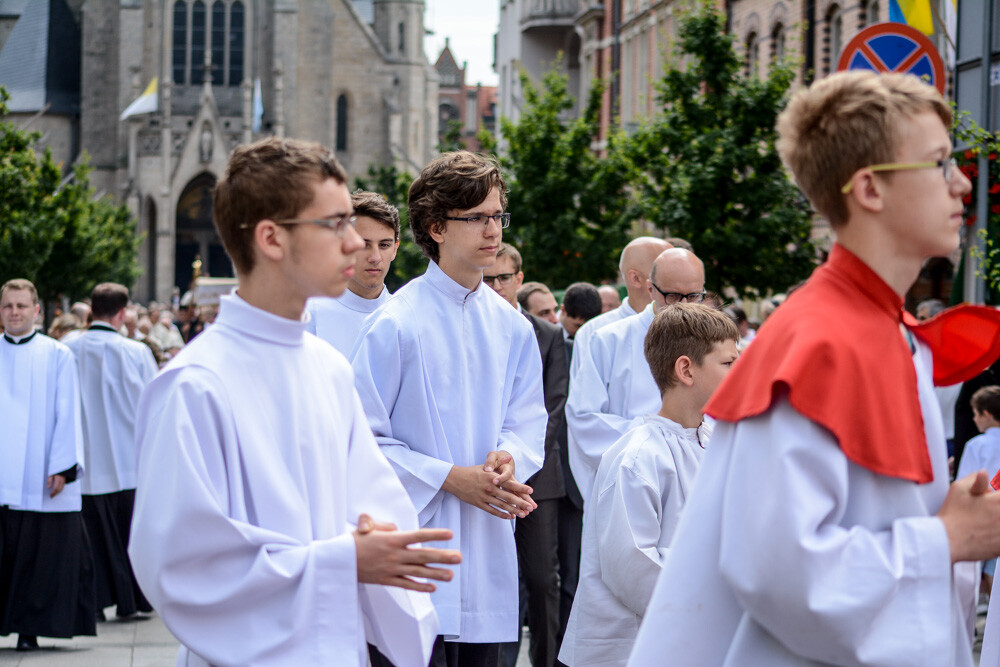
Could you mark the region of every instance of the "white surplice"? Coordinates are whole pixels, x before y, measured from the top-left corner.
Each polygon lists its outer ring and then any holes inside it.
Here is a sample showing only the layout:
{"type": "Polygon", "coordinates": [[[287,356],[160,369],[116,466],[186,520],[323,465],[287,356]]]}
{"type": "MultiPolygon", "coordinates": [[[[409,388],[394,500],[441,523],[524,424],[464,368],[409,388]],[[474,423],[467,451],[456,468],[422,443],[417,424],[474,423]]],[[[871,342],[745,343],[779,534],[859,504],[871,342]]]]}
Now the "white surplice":
{"type": "Polygon", "coordinates": [[[605,326],[593,333],[585,349],[580,351],[574,346],[574,363],[579,359],[580,366],[577,373],[571,380],[566,410],[569,439],[569,463],[578,488],[585,499],[590,497],[597,468],[604,452],[626,432],[635,418],[655,413],[660,409],[661,399],[644,354],[645,337],[654,316],[654,306],[652,302],[640,313],[605,326]]]}
{"type": "Polygon", "coordinates": [[[235,294],[223,298],[216,323],[191,342],[143,392],[138,414],[139,476],[129,552],[138,582],[168,627],[182,644],[178,665],[366,665],[366,637],[397,665],[426,665],[438,629],[428,594],[358,583],[353,528],[361,512],[405,530],[416,528],[416,514],[401,485],[374,441],[353,385],[351,369],[342,355],[305,330],[305,323],[282,318],[251,306],[235,294]]]}
{"type": "Polygon", "coordinates": [[[48,477],[79,465],[78,475],[84,475],[78,374],[73,355],[64,344],[37,332],[27,341],[17,345],[0,336],[0,451],[0,505],[9,505],[12,509],[42,512],[71,512],[81,510],[80,482],[67,484],[62,492],[50,499],[46,486],[48,477]]]}
{"type": "Polygon", "coordinates": [[[633,667],[663,664],[665,655],[677,665],[726,666],[876,665],[969,667],[973,663],[960,587],[953,582],[953,568],[944,524],[935,516],[949,488],[946,448],[938,405],[930,380],[931,352],[920,343],[914,360],[933,481],[925,485],[879,475],[848,460],[829,431],[799,414],[780,396],[765,414],[735,423],[718,422],[675,536],[670,556],[657,583],[630,660],[633,667]]]}
{"type": "Polygon", "coordinates": [[[145,345],[122,336],[109,326],[98,322],[67,345],[75,356],[81,385],[82,417],[86,474],[82,480],[82,493],[89,495],[107,494],[136,488],[135,416],[141,392],[157,372],[157,365],[150,349],[145,345]]]}
{"type": "Polygon", "coordinates": [[[668,555],[671,541],[711,432],[708,422],[697,428],[685,428],[671,420],[655,415],[641,419],[603,455],[585,515],[579,581],[559,660],[570,667],[625,666],[662,565],[668,555]]]}
{"type": "Polygon", "coordinates": [[[445,546],[462,550],[463,560],[450,583],[440,583],[431,598],[437,610],[443,635],[465,642],[515,642],[518,623],[518,573],[512,521],[499,519],[440,489],[453,466],[482,466],[491,450],[505,450],[514,457],[516,479],[524,481],[541,468],[547,419],[542,389],[542,369],[539,349],[530,323],[483,282],[471,292],[450,278],[432,261],[425,274],[404,286],[365,324],[353,361],[357,386],[375,436],[402,481],[417,510],[421,527],[451,528],[455,538],[445,546]]]}
{"type": "Polygon", "coordinates": [[[347,357],[351,355],[365,319],[392,296],[385,286],[376,299],[366,299],[348,290],[340,297],[314,297],[307,301],[306,310],[310,317],[306,329],[331,344],[347,357]]]}

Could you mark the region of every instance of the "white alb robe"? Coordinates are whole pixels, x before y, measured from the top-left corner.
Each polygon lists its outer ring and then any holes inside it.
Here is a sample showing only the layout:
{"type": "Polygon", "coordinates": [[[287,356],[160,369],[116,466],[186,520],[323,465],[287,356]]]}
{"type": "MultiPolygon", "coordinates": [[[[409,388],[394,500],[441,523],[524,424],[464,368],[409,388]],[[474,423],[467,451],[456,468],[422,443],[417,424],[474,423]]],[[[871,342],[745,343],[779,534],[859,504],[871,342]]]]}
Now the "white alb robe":
{"type": "Polygon", "coordinates": [[[392,470],[376,446],[355,391],[351,369],[341,354],[304,330],[306,325],[259,310],[234,295],[223,297],[216,324],[192,341],[143,392],[138,414],[139,476],[129,552],[138,582],[171,631],[183,643],[177,662],[182,665],[366,665],[366,637],[398,665],[426,665],[438,629],[428,594],[359,583],[353,529],[361,512],[405,530],[416,528],[416,513],[392,470]]]}
{"type": "Polygon", "coordinates": [[[52,499],[46,486],[48,477],[79,465],[78,478],[84,474],[78,373],[73,355],[66,346],[38,332],[24,344],[13,345],[0,335],[0,465],[0,505],[9,505],[12,509],[41,512],[72,512],[81,510],[80,483],[70,483],[52,499]]]}
{"type": "Polygon", "coordinates": [[[671,541],[711,432],[711,426],[706,422],[699,428],[685,428],[671,420],[655,415],[640,419],[602,458],[585,514],[579,582],[559,658],[568,667],[625,666],[662,565],[668,555],[671,541]]]}
{"type": "Polygon", "coordinates": [[[141,392],[157,372],[157,365],[150,349],[145,345],[120,335],[110,327],[96,323],[93,327],[67,345],[75,355],[81,387],[84,458],[87,475],[82,478],[82,493],[89,495],[107,494],[136,488],[135,416],[141,392]]]}
{"type": "Polygon", "coordinates": [[[455,538],[445,546],[462,550],[463,560],[451,582],[441,583],[431,597],[439,616],[442,635],[468,643],[516,641],[518,621],[518,574],[512,521],[499,519],[440,489],[453,466],[482,466],[491,450],[505,450],[513,456],[516,478],[522,482],[541,469],[547,418],[542,390],[542,369],[539,349],[530,323],[495,292],[481,283],[472,293],[449,277],[432,261],[424,275],[408,283],[365,324],[353,360],[357,386],[375,437],[399,476],[417,510],[421,527],[451,528],[455,538]]]}
{"type": "Polygon", "coordinates": [[[947,456],[939,409],[930,379],[931,355],[922,343],[914,359],[927,444],[932,462],[933,482],[924,485],[876,474],[847,460],[831,433],[796,412],[782,396],[765,414],[735,423],[718,422],[675,536],[671,554],[658,581],[628,665],[643,666],[661,664],[666,655],[677,665],[764,665],[776,667],[829,664],[968,667],[973,664],[964,608],[953,574],[947,536],[943,523],[935,516],[949,488],[947,456]]]}
{"type": "Polygon", "coordinates": [[[580,358],[579,372],[571,380],[566,410],[569,439],[569,463],[578,487],[585,500],[590,497],[597,468],[604,452],[625,433],[636,418],[658,412],[662,400],[644,355],[645,337],[654,316],[654,306],[651,302],[641,313],[603,327],[593,334],[585,350],[578,351],[574,345],[574,361],[580,358]]]}
{"type": "Polygon", "coordinates": [[[346,290],[342,296],[337,298],[325,297],[314,297],[307,301],[306,310],[310,317],[306,329],[331,344],[343,354],[350,358],[365,319],[392,296],[385,286],[376,299],[366,299],[346,290]]]}

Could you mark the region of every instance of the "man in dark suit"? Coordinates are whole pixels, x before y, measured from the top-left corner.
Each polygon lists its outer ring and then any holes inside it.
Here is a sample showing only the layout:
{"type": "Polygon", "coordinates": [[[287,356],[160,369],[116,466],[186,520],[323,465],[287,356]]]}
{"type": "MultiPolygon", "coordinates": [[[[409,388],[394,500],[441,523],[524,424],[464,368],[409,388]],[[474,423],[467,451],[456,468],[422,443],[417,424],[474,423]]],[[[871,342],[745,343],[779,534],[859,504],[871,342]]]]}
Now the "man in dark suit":
{"type": "MultiPolygon", "coordinates": [[[[526,482],[533,490],[532,498],[539,506],[525,518],[516,520],[515,535],[521,579],[522,614],[527,606],[527,619],[530,632],[530,655],[533,667],[552,667],[558,652],[557,636],[560,628],[559,560],[557,555],[559,528],[559,506],[566,493],[558,443],[565,438],[565,403],[568,392],[569,367],[560,327],[520,310],[533,325],[542,358],[544,399],[549,417],[545,442],[545,457],[542,469],[526,482]]],[[[516,299],[517,291],[523,282],[522,261],[518,249],[502,242],[495,265],[484,273],[483,280],[514,307],[520,309],[516,299]]],[[[517,655],[517,643],[503,650],[502,664],[514,666],[517,655]]]]}

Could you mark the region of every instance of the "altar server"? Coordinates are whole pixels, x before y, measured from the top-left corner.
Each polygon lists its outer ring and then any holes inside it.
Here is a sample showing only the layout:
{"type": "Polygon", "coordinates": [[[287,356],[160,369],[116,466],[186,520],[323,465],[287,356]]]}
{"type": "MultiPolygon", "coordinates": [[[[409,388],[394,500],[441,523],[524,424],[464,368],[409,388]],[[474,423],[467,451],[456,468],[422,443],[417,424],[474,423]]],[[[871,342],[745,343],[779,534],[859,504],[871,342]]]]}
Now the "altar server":
{"type": "Polygon", "coordinates": [[[0,317],[4,330],[0,343],[0,421],[3,425],[0,453],[0,635],[19,633],[16,649],[23,651],[38,649],[37,636],[67,637],[95,634],[95,611],[92,561],[81,514],[80,484],[76,477],[83,472],[79,381],[72,353],[66,346],[34,330],[34,323],[40,309],[36,288],[29,280],[13,279],[0,286],[0,317]]]}
{"type": "Polygon", "coordinates": [[[604,452],[626,432],[635,418],[654,413],[659,409],[660,396],[644,353],[644,340],[655,313],[672,304],[681,302],[700,303],[704,298],[704,264],[690,251],[680,248],[670,248],[662,252],[653,262],[646,284],[650,302],[636,315],[610,324],[593,333],[585,350],[574,350],[574,359],[580,358],[578,371],[571,381],[566,411],[570,442],[569,459],[574,478],[585,499],[590,497],[597,468],[604,452]]]}
{"type": "Polygon", "coordinates": [[[101,283],[91,293],[92,322],[87,331],[68,344],[76,360],[81,386],[84,457],[87,474],[82,479],[82,511],[94,557],[98,618],[102,620],[104,608],[115,604],[119,618],[153,610],[135,582],[128,559],[127,550],[136,486],[135,420],[140,393],[157,372],[155,360],[148,346],[120,335],[129,298],[128,288],[114,283],[101,283]]]}
{"type": "Polygon", "coordinates": [[[355,270],[343,294],[339,298],[317,297],[309,299],[306,309],[310,316],[307,330],[330,343],[347,357],[351,354],[365,318],[388,300],[391,295],[384,282],[399,247],[400,220],[398,210],[377,193],[358,190],[351,195],[356,217],[355,229],[364,242],[364,249],[356,254],[355,270]]]}
{"type": "Polygon", "coordinates": [[[932,379],[947,385],[974,375],[998,355],[998,312],[980,307],[964,306],[920,325],[903,308],[903,299],[927,258],[954,253],[963,224],[962,199],[971,185],[951,160],[951,110],[935,89],[909,74],[835,73],[798,92],[778,120],[780,154],[819,213],[830,221],[837,238],[827,262],[771,316],[705,408],[717,423],[628,664],[657,665],[666,657],[683,665],[839,665],[972,666],[971,643],[953,565],[996,556],[1000,550],[1000,494],[990,494],[988,476],[981,472],[949,485],[946,445],[932,379]]]}
{"type": "Polygon", "coordinates": [[[541,468],[547,417],[542,389],[541,355],[530,323],[482,280],[483,269],[493,267],[509,214],[505,213],[506,188],[498,165],[492,160],[463,150],[443,155],[426,166],[409,190],[410,223],[417,243],[431,260],[424,275],[407,284],[366,322],[353,361],[359,391],[374,433],[415,504],[421,525],[451,529],[465,558],[454,579],[432,595],[441,623],[442,643],[434,664],[463,665],[496,665],[501,643],[518,639],[518,574],[512,519],[524,516],[534,508],[530,488],[516,480],[529,478],[541,468]]]}
{"type": "Polygon", "coordinates": [[[417,531],[414,508],[373,440],[355,391],[350,366],[339,352],[305,331],[304,306],[308,297],[340,295],[354,271],[354,255],[363,245],[353,228],[353,213],[344,171],[331,151],[315,143],[271,138],[236,148],[215,193],[214,222],[239,275],[236,292],[222,299],[216,322],[183,350],[143,392],[138,416],[139,474],[130,554],[138,580],[169,629],[182,642],[178,665],[366,665],[366,640],[379,646],[398,665],[425,666],[438,628],[423,579],[448,580],[451,573],[427,563],[459,561],[456,551],[406,548],[418,542],[450,540],[448,530],[417,531]]]}
{"type": "Polygon", "coordinates": [[[670,550],[673,535],[711,434],[711,425],[702,418],[705,403],[737,359],[738,330],[730,318],[722,312],[700,304],[679,304],[665,308],[654,318],[644,342],[645,355],[662,396],[659,412],[641,418],[602,457],[585,519],[581,575],[567,633],[558,658],[569,667],[625,666],[655,583],[670,550]]]}

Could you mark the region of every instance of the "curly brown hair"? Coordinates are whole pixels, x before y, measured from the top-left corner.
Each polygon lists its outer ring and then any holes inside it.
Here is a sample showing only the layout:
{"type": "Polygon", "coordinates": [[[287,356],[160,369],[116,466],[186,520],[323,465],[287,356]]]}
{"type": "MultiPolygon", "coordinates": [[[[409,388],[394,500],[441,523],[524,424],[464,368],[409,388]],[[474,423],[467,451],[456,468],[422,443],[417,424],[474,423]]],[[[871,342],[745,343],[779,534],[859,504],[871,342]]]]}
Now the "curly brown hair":
{"type": "Polygon", "coordinates": [[[494,157],[465,151],[457,151],[443,154],[428,164],[410,187],[408,198],[409,221],[415,242],[430,259],[437,262],[439,258],[438,243],[431,237],[430,230],[444,223],[444,219],[450,211],[471,209],[484,201],[493,188],[498,188],[502,208],[507,206],[507,187],[498,163],[494,157]]]}

